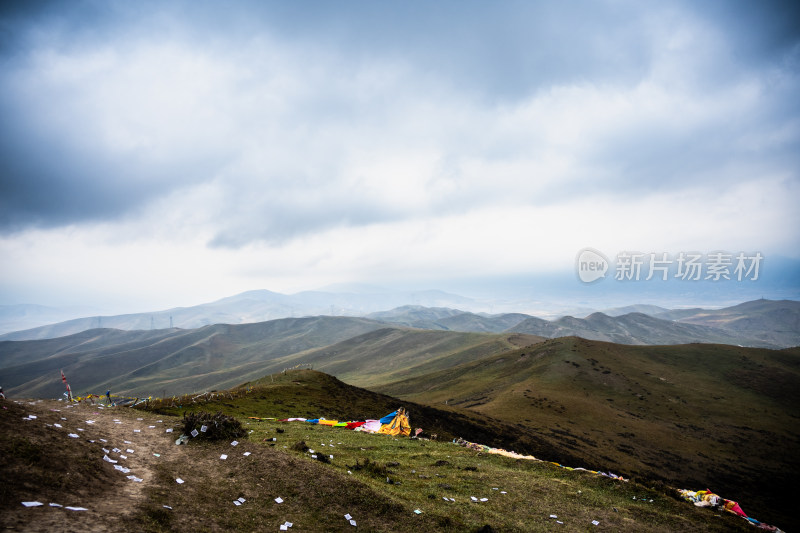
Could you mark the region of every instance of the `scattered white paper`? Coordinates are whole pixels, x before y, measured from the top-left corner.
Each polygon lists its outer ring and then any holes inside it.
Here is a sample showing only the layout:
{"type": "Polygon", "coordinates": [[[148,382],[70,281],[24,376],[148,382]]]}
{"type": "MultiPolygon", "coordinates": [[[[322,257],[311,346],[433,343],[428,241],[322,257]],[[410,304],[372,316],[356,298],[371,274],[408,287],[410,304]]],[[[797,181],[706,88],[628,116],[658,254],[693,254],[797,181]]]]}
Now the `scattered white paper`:
{"type": "Polygon", "coordinates": [[[356,521],[354,520],[350,520],[349,522],[352,526],[356,527],[357,525],[356,521]]]}
{"type": "Polygon", "coordinates": [[[119,458],[125,460],[127,460],[127,456],[125,455],[119,455],[119,458]]]}
{"type": "Polygon", "coordinates": [[[63,507],[62,505],[57,503],[52,503],[52,502],[48,505],[51,507],[63,507]]]}
{"type": "Polygon", "coordinates": [[[139,429],[134,429],[133,432],[138,433],[142,431],[139,429]]]}
{"type": "Polygon", "coordinates": [[[137,418],[137,421],[141,421],[144,419],[142,418],[137,418]]]}
{"type": "Polygon", "coordinates": [[[280,497],[278,497],[273,500],[278,504],[283,503],[284,500],[280,497]]]}
{"type": "Polygon", "coordinates": [[[35,419],[39,418],[38,417],[34,415],[28,415],[28,418],[32,420],[35,419]]]}
{"type": "Polygon", "coordinates": [[[176,482],[179,484],[183,484],[184,482],[185,481],[180,478],[176,478],[176,482]]]}
{"type": "Polygon", "coordinates": [[[134,453],[134,450],[132,449],[126,449],[126,452],[129,453],[134,453]]]}
{"type": "Polygon", "coordinates": [[[593,520],[591,523],[596,526],[599,525],[600,522],[596,520],[593,520]]]}
{"type": "Polygon", "coordinates": [[[557,524],[562,524],[563,526],[564,522],[563,521],[557,520],[556,521],[557,524]]]}
{"type": "Polygon", "coordinates": [[[208,427],[206,425],[202,425],[200,429],[200,431],[204,433],[207,432],[208,427]]]}
{"type": "Polygon", "coordinates": [[[104,455],[103,460],[108,462],[114,464],[118,462],[117,460],[114,460],[108,457],[108,455],[104,455]]]}
{"type": "Polygon", "coordinates": [[[313,449],[309,449],[308,452],[308,453],[313,454],[315,454],[315,451],[313,449]]]}
{"type": "Polygon", "coordinates": [[[422,511],[419,509],[415,509],[414,512],[416,514],[422,514],[422,511]]]}
{"type": "Polygon", "coordinates": [[[132,444],[132,442],[126,440],[122,441],[126,444],[132,444]]]}
{"type": "Polygon", "coordinates": [[[507,494],[507,492],[506,491],[502,491],[499,493],[503,494],[507,494]]]}
{"type": "Polygon", "coordinates": [[[352,519],[352,517],[349,513],[344,515],[345,519],[348,520],[352,519]]]}
{"type": "Polygon", "coordinates": [[[221,460],[226,460],[228,456],[226,454],[222,454],[220,457],[221,460]]]}
{"type": "Polygon", "coordinates": [[[234,505],[239,506],[243,505],[237,500],[235,500],[233,501],[234,505]]]}
{"type": "MultiPolygon", "coordinates": [[[[106,454],[110,453],[110,450],[103,448],[100,449],[106,454]]],[[[117,451],[120,451],[118,450],[114,449],[117,451]]]]}
{"type": "Polygon", "coordinates": [[[290,528],[294,525],[292,524],[294,523],[287,521],[283,524],[285,525],[289,528],[290,528]]]}
{"type": "Polygon", "coordinates": [[[112,450],[114,453],[118,453],[122,450],[121,449],[114,447],[116,448],[112,448],[112,450]]]}
{"type": "Polygon", "coordinates": [[[288,531],[288,527],[284,524],[283,524],[279,526],[279,530],[282,531],[288,531]]]}
{"type": "Polygon", "coordinates": [[[157,427],[154,425],[149,426],[147,427],[151,429],[157,427]]]}
{"type": "Polygon", "coordinates": [[[317,459],[317,455],[315,454],[311,455],[312,458],[317,459]]]}
{"type": "Polygon", "coordinates": [[[170,433],[173,432],[173,428],[167,428],[166,431],[166,433],[170,433]]]}
{"type": "Polygon", "coordinates": [[[85,422],[88,424],[93,424],[96,422],[93,420],[86,420],[85,422]]]}
{"type": "Polygon", "coordinates": [[[247,451],[249,452],[244,452],[243,454],[244,456],[248,456],[251,455],[251,452],[247,451]]]}
{"type": "Polygon", "coordinates": [[[237,446],[239,443],[239,442],[235,440],[231,442],[232,447],[233,446],[237,446]]]}
{"type": "Polygon", "coordinates": [[[237,499],[239,500],[238,501],[242,502],[240,503],[245,503],[246,501],[246,499],[242,497],[241,497],[237,499]]]}
{"type": "Polygon", "coordinates": [[[69,510],[76,511],[87,511],[88,509],[83,507],[67,506],[64,508],[69,510]]]}
{"type": "Polygon", "coordinates": [[[77,431],[81,431],[81,432],[85,430],[81,428],[77,428],[77,431]]]}
{"type": "Polygon", "coordinates": [[[101,442],[105,443],[109,442],[105,439],[102,438],[98,440],[102,441],[101,442]]]}
{"type": "Polygon", "coordinates": [[[125,476],[129,479],[130,479],[135,482],[141,482],[144,480],[141,478],[139,478],[134,475],[128,475],[130,476],[125,476]]]}
{"type": "Polygon", "coordinates": [[[552,514],[548,517],[552,519],[557,519],[557,515],[553,514],[552,514]]]}
{"type": "Polygon", "coordinates": [[[58,423],[54,423],[53,426],[57,428],[61,428],[63,427],[62,425],[58,423]]]}
{"type": "Polygon", "coordinates": [[[480,500],[481,502],[485,502],[488,501],[488,498],[481,498],[480,500]]]}
{"type": "Polygon", "coordinates": [[[23,506],[28,507],[32,507],[41,506],[44,504],[43,503],[36,501],[29,501],[27,502],[21,502],[23,506]]]}
{"type": "Polygon", "coordinates": [[[471,495],[471,499],[473,502],[477,502],[479,500],[476,497],[472,496],[471,495]]]}
{"type": "Polygon", "coordinates": [[[190,434],[191,434],[192,437],[197,437],[199,435],[199,431],[198,433],[197,429],[193,429],[190,434]]]}
{"type": "Polygon", "coordinates": [[[130,468],[124,467],[120,465],[115,465],[114,468],[125,474],[129,473],[131,471],[130,468]]]}
{"type": "Polygon", "coordinates": [[[163,505],[162,507],[167,509],[172,510],[172,507],[167,505],[163,505]]]}

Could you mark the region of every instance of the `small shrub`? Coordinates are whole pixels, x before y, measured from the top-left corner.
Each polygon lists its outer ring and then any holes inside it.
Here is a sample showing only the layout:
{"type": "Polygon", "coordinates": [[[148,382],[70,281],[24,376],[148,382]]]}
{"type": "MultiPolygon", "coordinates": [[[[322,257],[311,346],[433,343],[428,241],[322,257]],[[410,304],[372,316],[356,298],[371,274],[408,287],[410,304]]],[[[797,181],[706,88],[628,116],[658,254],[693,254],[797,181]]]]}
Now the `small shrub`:
{"type": "Polygon", "coordinates": [[[193,430],[197,430],[197,438],[203,438],[209,440],[221,440],[241,438],[246,436],[247,432],[242,426],[241,422],[232,416],[224,415],[221,411],[214,414],[202,411],[198,412],[184,413],[183,422],[183,433],[189,436],[193,430]],[[202,430],[205,425],[205,431],[202,430]]]}

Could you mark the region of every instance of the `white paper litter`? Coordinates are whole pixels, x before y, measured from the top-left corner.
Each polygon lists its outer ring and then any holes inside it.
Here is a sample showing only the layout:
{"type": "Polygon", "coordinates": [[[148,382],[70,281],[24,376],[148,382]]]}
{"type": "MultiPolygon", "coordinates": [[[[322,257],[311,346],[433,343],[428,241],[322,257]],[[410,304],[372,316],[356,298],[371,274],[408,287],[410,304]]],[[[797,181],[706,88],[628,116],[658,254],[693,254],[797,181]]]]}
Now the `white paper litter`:
{"type": "Polygon", "coordinates": [[[488,501],[488,498],[481,498],[480,500],[481,502],[485,502],[488,501]]]}
{"type": "Polygon", "coordinates": [[[349,513],[344,515],[345,519],[348,520],[352,519],[352,517],[349,513]]]}
{"type": "Polygon", "coordinates": [[[477,502],[479,500],[476,497],[472,496],[471,495],[471,499],[473,502],[477,502]]]}
{"type": "Polygon", "coordinates": [[[179,484],[183,484],[184,482],[185,481],[180,478],[176,478],[176,482],[179,484]]]}
{"type": "Polygon", "coordinates": [[[242,504],[238,500],[234,500],[233,503],[233,504],[237,506],[241,506],[242,504]]]}
{"type": "Polygon", "coordinates": [[[232,447],[233,446],[237,446],[239,443],[239,442],[235,440],[231,442],[232,447]]]}
{"type": "Polygon", "coordinates": [[[64,427],[62,425],[58,423],[54,423],[53,426],[57,428],[60,428],[64,427]]]}
{"type": "Polygon", "coordinates": [[[32,507],[41,506],[44,504],[43,503],[36,501],[29,501],[27,502],[21,502],[23,506],[28,507],[32,507]]]}
{"type": "Polygon", "coordinates": [[[349,522],[352,526],[356,527],[357,525],[356,521],[354,520],[350,520],[349,522]]]}
{"type": "Polygon", "coordinates": [[[200,429],[200,432],[204,432],[203,433],[207,432],[208,426],[204,425],[202,425],[200,429]]]}
{"type": "Polygon", "coordinates": [[[273,500],[278,504],[283,503],[284,500],[280,497],[278,497],[273,500]]]}
{"type": "Polygon", "coordinates": [[[558,518],[557,517],[557,515],[553,514],[552,513],[549,517],[549,518],[554,519],[558,518]]]}
{"type": "Polygon", "coordinates": [[[199,431],[198,433],[197,429],[193,429],[190,433],[191,436],[193,437],[197,437],[199,435],[199,431]]]}
{"type": "Polygon", "coordinates": [[[120,465],[114,465],[114,468],[119,471],[125,474],[129,473],[130,471],[130,469],[122,466],[120,465]]]}
{"type": "Polygon", "coordinates": [[[596,520],[593,520],[591,523],[596,526],[599,525],[600,522],[596,520]]]}
{"type": "Polygon", "coordinates": [[[173,432],[173,428],[167,428],[166,431],[166,433],[170,433],[173,432]]]}
{"type": "Polygon", "coordinates": [[[226,460],[228,456],[226,454],[222,454],[220,457],[221,460],[226,460]]]}
{"type": "Polygon", "coordinates": [[[63,508],[74,511],[88,511],[88,509],[83,507],[67,506],[63,508]]]}
{"type": "Polygon", "coordinates": [[[53,507],[63,507],[63,505],[56,503],[52,503],[52,502],[48,504],[50,505],[48,506],[53,507]]]}
{"type": "Polygon", "coordinates": [[[127,460],[127,456],[125,455],[119,455],[119,458],[125,460],[127,460]]]}
{"type": "Polygon", "coordinates": [[[138,433],[142,431],[139,429],[134,429],[133,432],[138,433]]]}
{"type": "Polygon", "coordinates": [[[251,452],[244,452],[243,454],[244,456],[248,456],[251,455],[251,452]]]}
{"type": "Polygon", "coordinates": [[[163,505],[162,507],[167,509],[172,510],[172,507],[167,505],[163,505]]]}
{"type": "Polygon", "coordinates": [[[132,449],[126,449],[126,452],[129,453],[134,453],[134,450],[132,449]]]}
{"type": "Polygon", "coordinates": [[[108,455],[104,455],[103,460],[108,462],[114,464],[118,462],[117,460],[114,460],[108,457],[108,455]]]}

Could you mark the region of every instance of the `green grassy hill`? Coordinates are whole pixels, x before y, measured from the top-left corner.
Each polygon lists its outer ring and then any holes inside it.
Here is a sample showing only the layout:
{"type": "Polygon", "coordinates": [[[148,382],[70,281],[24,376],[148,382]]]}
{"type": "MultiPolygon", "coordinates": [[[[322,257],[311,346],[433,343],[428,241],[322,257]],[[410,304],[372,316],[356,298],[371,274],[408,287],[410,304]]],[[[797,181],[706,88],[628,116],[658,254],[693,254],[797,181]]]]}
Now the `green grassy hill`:
{"type": "Polygon", "coordinates": [[[347,317],[311,317],[236,325],[217,325],[191,330],[122,331],[106,329],[92,330],[61,338],[35,341],[0,341],[0,370],[4,385],[11,394],[38,397],[59,397],[64,390],[59,371],[64,371],[75,394],[101,393],[110,388],[115,393],[139,396],[161,396],[232,387],[239,383],[301,364],[309,364],[346,377],[359,375],[375,382],[401,379],[493,354],[541,340],[537,337],[514,334],[486,334],[392,328],[372,320],[347,317]]]}
{"type": "MultiPolygon", "coordinates": [[[[151,532],[182,531],[274,531],[289,520],[293,525],[289,531],[396,531],[457,532],[610,531],[654,532],[695,531],[751,531],[742,518],[700,509],[674,498],[672,492],[557,467],[547,462],[520,460],[478,452],[449,442],[386,437],[309,424],[241,419],[249,433],[234,449],[229,442],[192,442],[187,446],[174,446],[174,433],[164,433],[163,427],[181,428],[181,417],[126,408],[101,413],[87,405],[60,412],[50,410],[57,402],[9,404],[0,414],[0,473],[4,479],[0,492],[0,526],[29,531],[65,529],[90,531],[151,532]],[[136,447],[134,472],[146,478],[142,484],[132,483],[103,460],[103,446],[111,447],[124,437],[134,441],[121,447],[136,447]],[[70,427],[90,416],[97,420],[77,439],[66,438],[67,429],[55,428],[55,422],[70,427]],[[46,506],[53,501],[86,507],[89,511],[75,512],[46,506]],[[43,501],[45,506],[26,510],[20,501],[43,501]],[[39,418],[20,424],[19,420],[33,413],[39,418]],[[131,426],[144,428],[141,433],[130,433],[131,426]],[[357,522],[356,528],[347,521],[346,514],[357,522]],[[239,497],[245,502],[238,507],[232,503],[239,497]],[[187,482],[177,485],[178,476],[187,482]]],[[[359,397],[362,403],[352,413],[380,408],[380,396],[371,395],[378,403],[370,407],[370,393],[354,389],[321,374],[307,371],[286,373],[240,397],[239,391],[218,400],[183,409],[268,414],[288,413],[278,402],[298,402],[291,410],[348,412],[351,399],[359,397]],[[324,405],[302,404],[305,399],[324,400],[324,405]],[[256,402],[268,398],[275,408],[256,402]],[[351,396],[336,396],[351,388],[351,396]]],[[[412,425],[418,419],[416,408],[411,406],[412,425]]]]}
{"type": "Polygon", "coordinates": [[[359,386],[368,387],[373,385],[426,374],[448,368],[458,364],[505,352],[509,350],[543,341],[542,337],[520,334],[495,334],[389,328],[385,328],[360,335],[335,344],[282,358],[278,361],[286,367],[302,364],[312,364],[314,368],[336,376],[348,382],[358,382],[359,386]]]}
{"type": "Polygon", "coordinates": [[[380,392],[430,405],[456,405],[522,427],[591,467],[616,469],[630,475],[712,488],[753,504],[764,516],[786,521],[793,501],[784,488],[793,485],[795,473],[800,470],[800,349],[778,351],[721,345],[629,346],[564,337],[433,373],[377,387],[380,392]]]}

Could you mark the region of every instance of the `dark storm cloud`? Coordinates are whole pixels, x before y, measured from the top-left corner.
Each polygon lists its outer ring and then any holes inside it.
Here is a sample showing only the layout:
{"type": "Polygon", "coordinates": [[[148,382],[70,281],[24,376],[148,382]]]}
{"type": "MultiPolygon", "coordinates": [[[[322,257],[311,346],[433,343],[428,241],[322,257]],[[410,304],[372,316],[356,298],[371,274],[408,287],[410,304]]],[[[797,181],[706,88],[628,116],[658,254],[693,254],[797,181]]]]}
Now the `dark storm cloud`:
{"type": "Polygon", "coordinates": [[[797,9],[792,2],[468,2],[430,3],[245,2],[233,4],[93,2],[3,3],[0,15],[0,233],[117,218],[137,211],[179,189],[212,182],[221,188],[212,209],[217,215],[212,245],[235,247],[254,241],[278,242],[333,226],[355,226],[412,217],[429,208],[438,212],[465,210],[512,193],[539,202],[613,189],[634,194],[665,188],[728,182],[784,172],[797,181],[797,79],[800,52],[797,9]],[[468,159],[480,159],[488,165],[562,150],[605,177],[601,181],[588,174],[541,190],[516,189],[511,178],[506,182],[469,183],[457,170],[451,176],[455,192],[393,209],[391,195],[336,184],[350,178],[347,162],[385,133],[387,151],[426,148],[424,141],[396,146],[438,127],[430,148],[459,169],[468,159]],[[559,120],[581,121],[582,93],[614,96],[655,78],[664,90],[690,102],[732,101],[701,120],[687,114],[702,110],[702,105],[675,105],[674,114],[685,114],[685,126],[670,129],[663,115],[622,128],[614,114],[588,150],[547,144],[559,120]],[[437,115],[452,99],[464,103],[463,116],[491,116],[560,91],[565,87],[584,88],[546,123],[520,124],[506,132],[492,122],[459,124],[457,114],[437,115]],[[200,79],[176,80],[150,95],[160,78],[183,68],[200,79]],[[739,107],[735,88],[753,82],[755,94],[739,107]],[[464,145],[437,145],[451,133],[465,137],[464,145]],[[423,115],[413,126],[404,125],[405,115],[423,115]],[[188,100],[186,113],[168,113],[188,100]],[[230,176],[231,164],[244,170],[230,176]],[[150,71],[149,63],[165,62],[150,71]]]}

